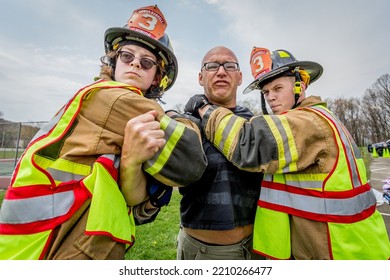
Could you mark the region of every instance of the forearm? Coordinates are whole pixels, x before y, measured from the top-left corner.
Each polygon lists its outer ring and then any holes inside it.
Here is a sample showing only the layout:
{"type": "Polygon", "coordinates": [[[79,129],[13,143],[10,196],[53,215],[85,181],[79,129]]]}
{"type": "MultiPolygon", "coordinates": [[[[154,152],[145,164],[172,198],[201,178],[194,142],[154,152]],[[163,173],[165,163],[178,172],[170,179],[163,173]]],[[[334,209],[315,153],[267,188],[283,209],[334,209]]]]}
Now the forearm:
{"type": "Polygon", "coordinates": [[[302,110],[295,110],[285,115],[271,115],[257,116],[252,118],[248,122],[234,115],[226,109],[206,106],[199,111],[203,118],[202,123],[206,136],[235,166],[248,171],[259,171],[269,173],[276,173],[293,172],[304,169],[318,162],[319,157],[326,158],[333,143],[331,136],[332,132],[329,128],[326,122],[314,114],[309,114],[302,110]],[[330,143],[325,146],[324,143],[330,143]]]}
{"type": "Polygon", "coordinates": [[[165,116],[160,122],[161,127],[164,131],[164,137],[167,144],[152,158],[146,161],[143,167],[146,172],[164,184],[170,186],[184,186],[194,182],[200,179],[207,165],[207,160],[204,154],[199,130],[196,125],[187,120],[181,119],[175,120],[165,116]]]}
{"type": "Polygon", "coordinates": [[[236,115],[226,108],[210,106],[206,106],[199,111],[203,119],[202,123],[207,139],[211,141],[226,157],[230,161],[236,166],[243,170],[255,172],[263,172],[268,169],[270,165],[275,166],[275,161],[277,161],[277,145],[275,139],[270,130],[264,118],[260,117],[254,118],[250,121],[236,115]]]}
{"type": "Polygon", "coordinates": [[[127,159],[122,159],[120,169],[120,184],[122,193],[126,201],[127,205],[132,206],[141,203],[147,199],[146,183],[147,183],[146,177],[142,170],[142,164],[134,164],[126,162],[127,159]]]}

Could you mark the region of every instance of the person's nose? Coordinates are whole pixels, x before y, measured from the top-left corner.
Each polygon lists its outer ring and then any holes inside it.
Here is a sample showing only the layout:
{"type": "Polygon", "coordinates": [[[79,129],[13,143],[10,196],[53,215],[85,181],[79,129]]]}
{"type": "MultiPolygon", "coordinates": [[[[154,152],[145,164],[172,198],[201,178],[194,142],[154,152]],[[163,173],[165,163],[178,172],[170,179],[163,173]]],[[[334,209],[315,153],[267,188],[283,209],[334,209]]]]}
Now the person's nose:
{"type": "Polygon", "coordinates": [[[226,71],[223,66],[224,65],[220,65],[217,71],[217,76],[224,76],[226,75],[226,71]]]}
{"type": "Polygon", "coordinates": [[[133,61],[130,62],[130,65],[138,68],[141,68],[140,59],[141,58],[134,57],[133,61]]]}
{"type": "Polygon", "coordinates": [[[277,96],[277,95],[274,91],[270,90],[268,93],[267,98],[269,101],[275,101],[277,96]]]}

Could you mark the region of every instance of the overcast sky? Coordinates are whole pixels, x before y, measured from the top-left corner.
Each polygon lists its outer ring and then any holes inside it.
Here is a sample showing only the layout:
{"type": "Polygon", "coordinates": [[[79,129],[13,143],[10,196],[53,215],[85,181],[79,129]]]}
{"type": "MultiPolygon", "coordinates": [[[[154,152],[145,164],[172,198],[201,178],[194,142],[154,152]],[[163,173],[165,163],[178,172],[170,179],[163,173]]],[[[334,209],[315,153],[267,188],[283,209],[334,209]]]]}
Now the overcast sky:
{"type": "Polygon", "coordinates": [[[167,31],[179,62],[179,74],[175,84],[164,96],[163,100],[168,103],[163,108],[170,109],[176,104],[184,104],[194,94],[203,92],[197,81],[200,64],[204,54],[214,46],[223,45],[232,49],[238,56],[243,74],[243,84],[239,87],[238,100],[249,98],[259,98],[258,90],[243,96],[242,91],[252,80],[249,64],[249,57],[253,46],[265,47],[271,50],[284,49],[290,51],[299,60],[309,60],[319,62],[324,68],[323,76],[308,88],[308,95],[320,95],[324,98],[351,97],[362,97],[367,89],[382,75],[390,72],[389,50],[390,46],[390,1],[386,0],[332,0],[320,1],[298,0],[158,0],[152,1],[108,0],[0,0],[0,59],[0,111],[5,119],[13,121],[47,121],[80,88],[91,83],[100,70],[100,58],[104,53],[103,36],[106,29],[124,25],[134,9],[144,6],[157,4],[164,14],[168,23],[167,31]]]}

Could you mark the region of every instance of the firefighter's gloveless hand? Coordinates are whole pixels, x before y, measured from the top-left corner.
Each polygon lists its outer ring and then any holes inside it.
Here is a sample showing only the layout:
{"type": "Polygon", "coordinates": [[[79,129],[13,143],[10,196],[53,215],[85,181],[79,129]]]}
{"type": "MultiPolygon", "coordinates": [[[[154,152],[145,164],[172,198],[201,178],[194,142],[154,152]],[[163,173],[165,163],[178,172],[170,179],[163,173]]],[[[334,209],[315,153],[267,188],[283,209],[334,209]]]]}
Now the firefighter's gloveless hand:
{"type": "Polygon", "coordinates": [[[164,138],[164,131],[160,129],[160,123],[156,119],[157,115],[157,111],[151,111],[136,117],[129,120],[125,128],[125,133],[124,142],[122,150],[122,157],[131,157],[133,161],[137,161],[137,163],[142,163],[154,156],[157,151],[164,146],[166,142],[164,138]]]}

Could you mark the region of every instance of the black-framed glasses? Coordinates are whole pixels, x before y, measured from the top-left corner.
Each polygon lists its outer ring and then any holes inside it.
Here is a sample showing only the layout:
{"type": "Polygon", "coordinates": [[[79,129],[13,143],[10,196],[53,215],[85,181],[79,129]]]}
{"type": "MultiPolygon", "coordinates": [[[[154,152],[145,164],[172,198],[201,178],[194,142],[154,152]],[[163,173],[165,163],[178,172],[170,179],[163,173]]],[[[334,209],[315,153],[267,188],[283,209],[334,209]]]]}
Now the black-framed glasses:
{"type": "Polygon", "coordinates": [[[204,63],[202,68],[201,69],[201,70],[205,69],[207,71],[218,71],[221,65],[224,69],[226,71],[235,71],[239,70],[239,64],[235,62],[226,62],[222,63],[216,62],[206,62],[208,63],[204,63]]]}
{"type": "Polygon", "coordinates": [[[146,58],[141,58],[135,57],[135,55],[130,52],[126,51],[118,51],[117,54],[120,59],[123,63],[128,64],[134,61],[135,58],[139,59],[141,67],[145,70],[150,70],[153,66],[157,65],[157,62],[153,61],[152,59],[146,58]]]}

